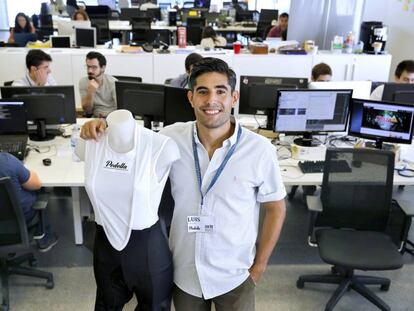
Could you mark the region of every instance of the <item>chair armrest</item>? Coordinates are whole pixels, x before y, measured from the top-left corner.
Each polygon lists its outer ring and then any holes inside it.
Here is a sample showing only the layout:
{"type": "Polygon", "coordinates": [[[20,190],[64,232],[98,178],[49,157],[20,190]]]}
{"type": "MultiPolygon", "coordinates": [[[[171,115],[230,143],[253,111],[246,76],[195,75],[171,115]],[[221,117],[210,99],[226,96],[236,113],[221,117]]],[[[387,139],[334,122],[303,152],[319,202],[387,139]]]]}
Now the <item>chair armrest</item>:
{"type": "Polygon", "coordinates": [[[49,201],[36,201],[32,207],[35,210],[45,210],[47,206],[48,202],[49,201]]]}
{"type": "Polygon", "coordinates": [[[308,209],[313,212],[322,212],[323,208],[320,196],[313,196],[308,195],[307,197],[306,195],[306,201],[308,209]]]}
{"type": "Polygon", "coordinates": [[[410,217],[414,217],[414,203],[411,202],[407,200],[395,200],[399,203],[398,204],[406,215],[410,217]]]}

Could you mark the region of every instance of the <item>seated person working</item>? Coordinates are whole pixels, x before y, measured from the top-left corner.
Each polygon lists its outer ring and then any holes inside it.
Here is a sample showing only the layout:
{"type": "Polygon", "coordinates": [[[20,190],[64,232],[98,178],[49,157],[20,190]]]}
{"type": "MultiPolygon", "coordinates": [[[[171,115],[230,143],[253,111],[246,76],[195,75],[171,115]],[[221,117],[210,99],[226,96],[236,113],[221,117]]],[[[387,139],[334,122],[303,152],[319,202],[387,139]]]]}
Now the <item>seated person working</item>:
{"type": "Polygon", "coordinates": [[[286,13],[282,13],[279,17],[278,24],[270,29],[269,33],[268,33],[267,37],[280,37],[283,39],[281,40],[286,40],[287,36],[287,34],[289,15],[286,13]]]}
{"type": "Polygon", "coordinates": [[[81,98],[81,104],[83,109],[87,115],[92,115],[95,117],[106,117],[111,112],[117,109],[116,98],[115,83],[116,79],[109,75],[105,74],[106,64],[107,64],[106,59],[100,52],[89,52],[86,56],[87,77],[82,78],[79,82],[79,90],[81,98]]]}
{"type": "Polygon", "coordinates": [[[147,9],[156,8],[158,7],[156,3],[155,5],[152,1],[153,0],[147,0],[146,2],[140,5],[139,9],[143,11],[146,11],[147,9]]]}
{"type": "Polygon", "coordinates": [[[227,42],[225,38],[219,35],[217,35],[216,31],[210,26],[208,26],[203,29],[202,35],[202,39],[200,44],[201,48],[204,48],[213,49],[216,47],[221,47],[226,46],[227,42]]]}
{"type": "Polygon", "coordinates": [[[18,13],[15,18],[15,25],[14,27],[10,29],[10,37],[9,35],[8,43],[15,43],[15,33],[30,33],[35,34],[36,29],[33,26],[30,21],[28,16],[23,13],[18,13]]]}
{"type": "Polygon", "coordinates": [[[83,9],[78,9],[80,10],[76,10],[72,17],[72,20],[79,21],[88,21],[90,20],[88,15],[86,11],[83,9]]]}
{"type": "Polygon", "coordinates": [[[57,84],[51,73],[50,63],[52,62],[51,56],[39,49],[33,49],[28,52],[26,56],[26,66],[28,70],[26,76],[20,79],[13,82],[12,86],[49,86],[57,84]]]}
{"type": "Polygon", "coordinates": [[[319,63],[312,68],[311,79],[312,82],[330,82],[332,78],[332,70],[330,66],[324,63],[319,63]]]}
{"type": "MultiPolygon", "coordinates": [[[[414,60],[404,60],[398,64],[395,71],[394,80],[397,83],[407,83],[414,84],[414,60]]],[[[384,89],[384,85],[379,85],[371,94],[370,99],[373,100],[382,100],[384,89]]]]}
{"type": "MultiPolygon", "coordinates": [[[[40,180],[36,172],[28,170],[16,157],[8,153],[0,152],[0,177],[10,177],[25,218],[27,225],[31,222],[38,212],[32,208],[37,198],[37,194],[36,190],[40,189],[42,185],[40,180]]],[[[47,215],[45,215],[45,230],[44,235],[38,235],[41,233],[41,229],[36,229],[33,237],[37,242],[39,252],[48,252],[53,246],[57,244],[58,240],[57,236],[51,231],[51,228],[47,220],[47,215]]]]}
{"type": "Polygon", "coordinates": [[[174,87],[184,88],[188,88],[188,82],[189,76],[194,65],[195,64],[203,59],[203,57],[199,54],[195,53],[191,53],[186,57],[185,62],[185,70],[187,71],[171,81],[170,85],[174,87]]]}

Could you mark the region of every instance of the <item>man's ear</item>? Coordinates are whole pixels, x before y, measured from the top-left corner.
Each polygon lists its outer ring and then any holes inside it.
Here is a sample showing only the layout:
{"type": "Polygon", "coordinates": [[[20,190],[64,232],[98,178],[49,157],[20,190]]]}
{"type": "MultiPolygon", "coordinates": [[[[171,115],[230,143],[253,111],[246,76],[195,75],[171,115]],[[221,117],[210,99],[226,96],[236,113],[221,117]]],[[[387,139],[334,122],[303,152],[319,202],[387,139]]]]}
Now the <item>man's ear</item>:
{"type": "Polygon", "coordinates": [[[240,96],[239,97],[239,92],[240,91],[234,90],[232,94],[232,107],[234,108],[236,105],[238,101],[240,96]]]}
{"type": "Polygon", "coordinates": [[[187,95],[187,97],[192,107],[194,108],[193,101],[193,92],[192,90],[188,90],[187,95]]]}

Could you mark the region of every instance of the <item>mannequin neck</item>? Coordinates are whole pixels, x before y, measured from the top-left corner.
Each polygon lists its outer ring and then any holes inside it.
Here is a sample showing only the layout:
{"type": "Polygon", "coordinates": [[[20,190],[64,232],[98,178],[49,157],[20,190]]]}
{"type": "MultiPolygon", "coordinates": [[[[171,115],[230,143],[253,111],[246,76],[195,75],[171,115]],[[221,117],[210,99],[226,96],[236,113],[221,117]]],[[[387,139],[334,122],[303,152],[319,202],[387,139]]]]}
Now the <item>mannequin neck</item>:
{"type": "Polygon", "coordinates": [[[108,142],[111,149],[119,153],[125,153],[131,151],[134,147],[134,134],[136,125],[134,120],[130,114],[122,115],[122,111],[117,111],[118,113],[115,118],[114,114],[111,118],[111,114],[107,117],[108,127],[108,142]]]}

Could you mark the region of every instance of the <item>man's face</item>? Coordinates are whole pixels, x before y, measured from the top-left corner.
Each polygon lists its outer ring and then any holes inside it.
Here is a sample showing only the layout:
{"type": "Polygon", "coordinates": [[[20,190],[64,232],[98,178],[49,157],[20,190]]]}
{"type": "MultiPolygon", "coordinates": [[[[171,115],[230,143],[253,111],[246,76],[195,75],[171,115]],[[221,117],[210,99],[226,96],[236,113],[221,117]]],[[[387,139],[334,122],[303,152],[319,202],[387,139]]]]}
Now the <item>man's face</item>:
{"type": "Polygon", "coordinates": [[[34,75],[38,77],[47,77],[51,73],[50,62],[48,61],[43,61],[39,66],[35,67],[36,66],[31,66],[31,70],[34,75]]]}
{"type": "Polygon", "coordinates": [[[325,75],[319,75],[317,79],[316,78],[316,82],[330,82],[331,80],[331,75],[327,74],[325,75]]]}
{"type": "Polygon", "coordinates": [[[98,60],[99,59],[86,59],[86,63],[87,73],[88,77],[90,80],[99,78],[105,71],[105,66],[100,67],[98,60]]]}
{"type": "Polygon", "coordinates": [[[280,17],[279,20],[279,26],[282,30],[286,30],[288,26],[288,17],[280,17]]]}
{"type": "Polygon", "coordinates": [[[411,72],[403,71],[399,78],[395,76],[395,82],[397,83],[414,84],[414,72],[411,72]]]}
{"type": "Polygon", "coordinates": [[[238,99],[238,92],[234,91],[232,92],[226,75],[224,74],[213,72],[201,74],[195,81],[194,90],[188,92],[188,98],[194,110],[196,117],[198,123],[206,128],[213,129],[218,128],[226,124],[230,120],[231,110],[235,105],[238,99]]]}

